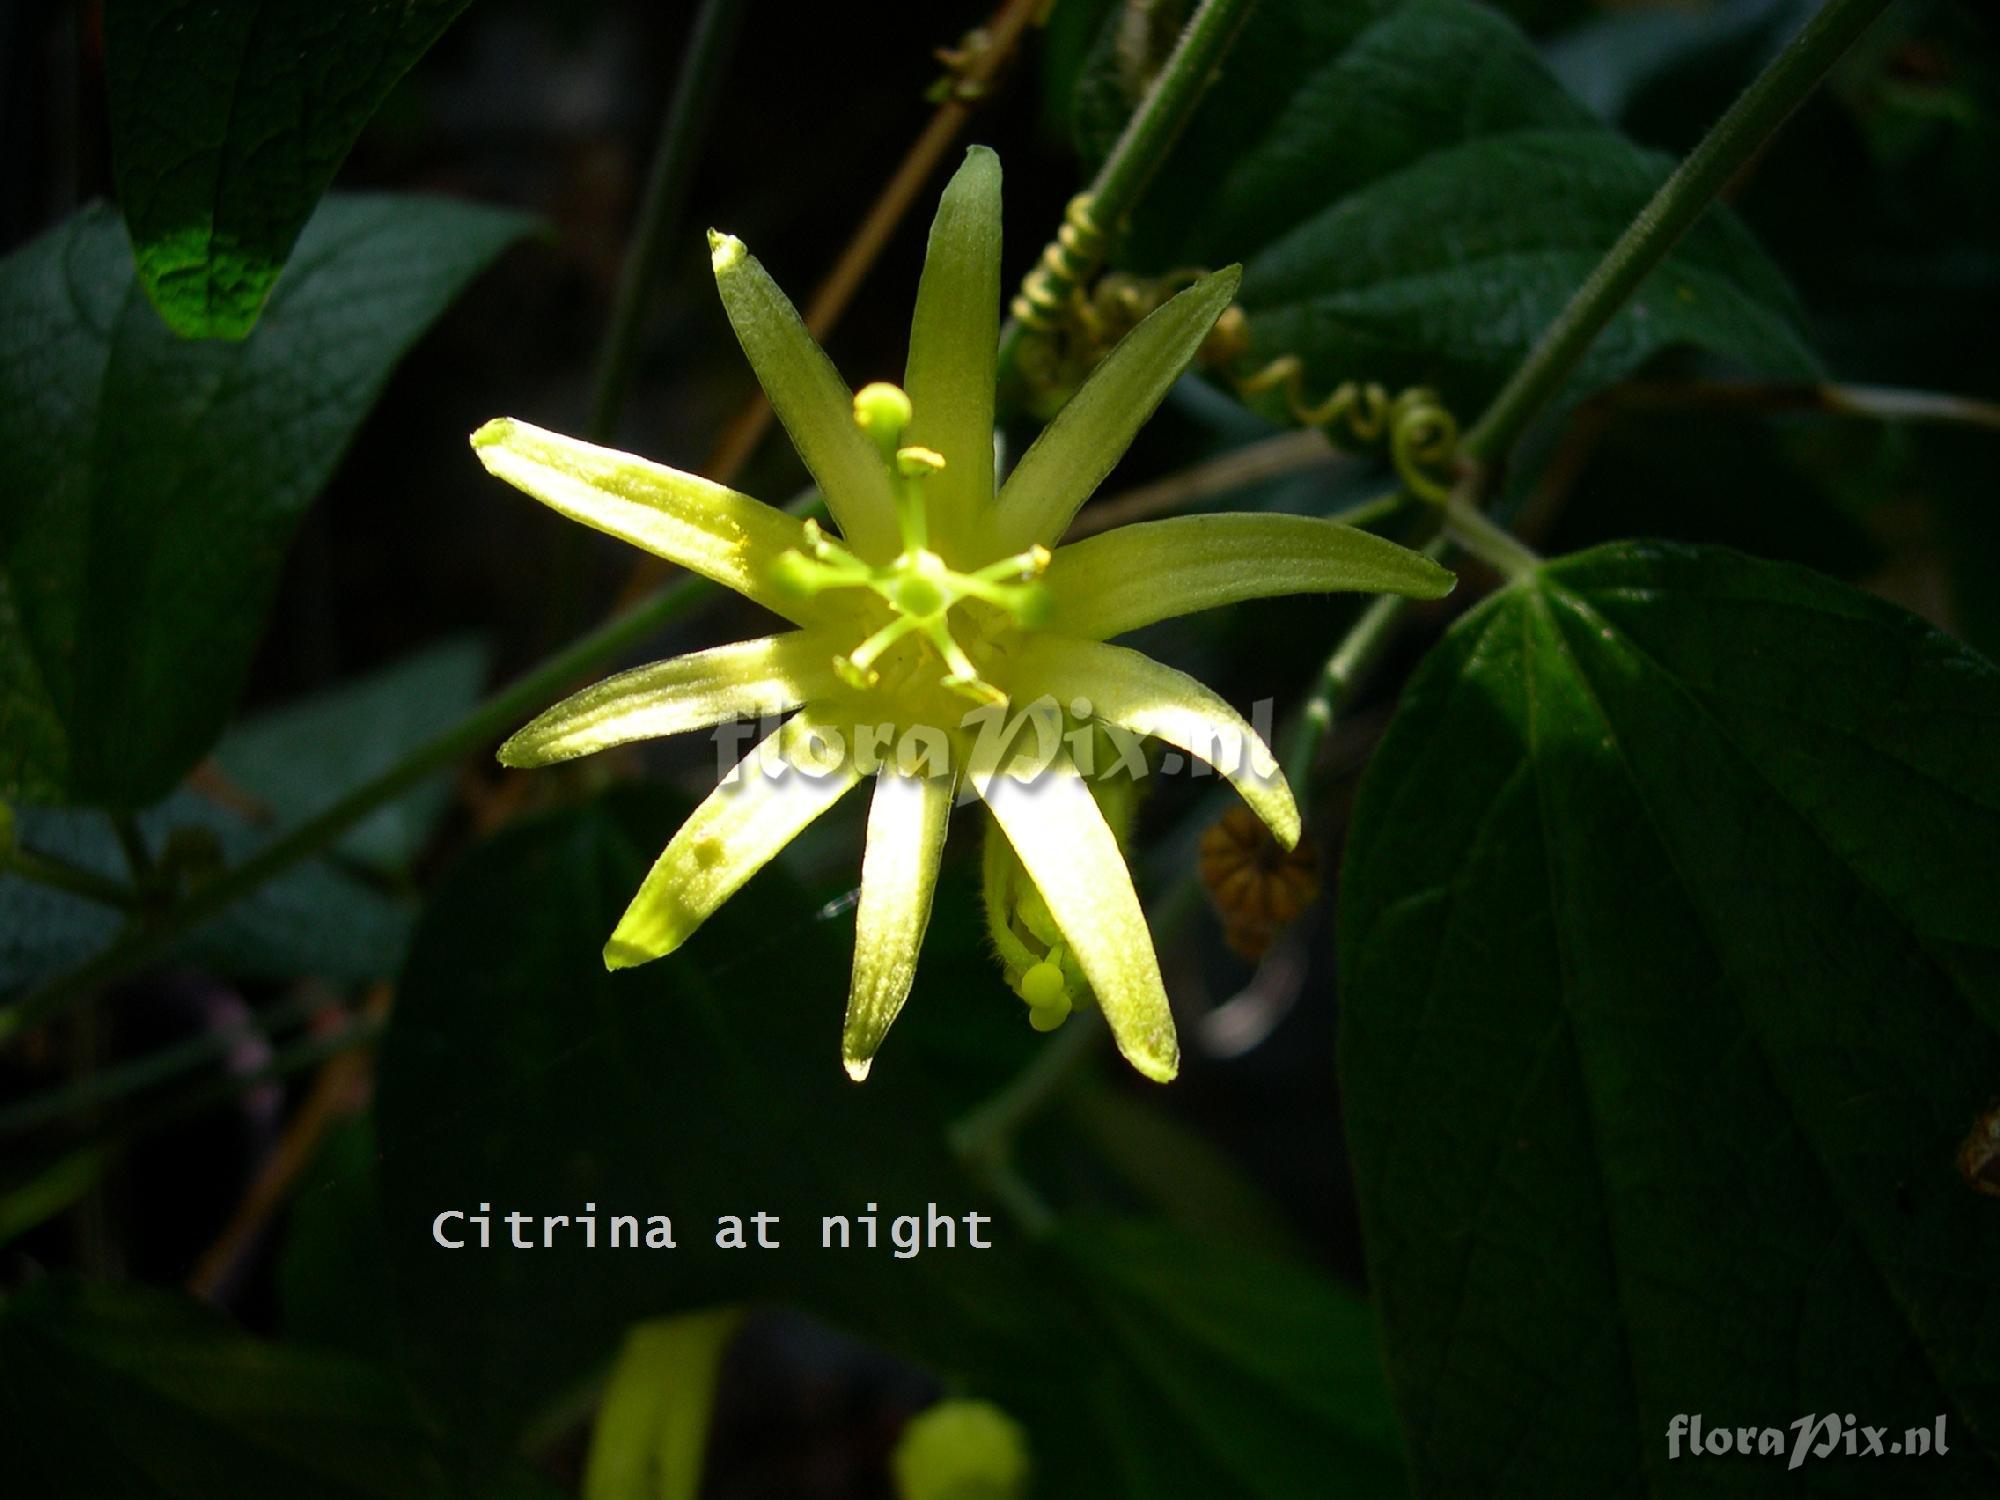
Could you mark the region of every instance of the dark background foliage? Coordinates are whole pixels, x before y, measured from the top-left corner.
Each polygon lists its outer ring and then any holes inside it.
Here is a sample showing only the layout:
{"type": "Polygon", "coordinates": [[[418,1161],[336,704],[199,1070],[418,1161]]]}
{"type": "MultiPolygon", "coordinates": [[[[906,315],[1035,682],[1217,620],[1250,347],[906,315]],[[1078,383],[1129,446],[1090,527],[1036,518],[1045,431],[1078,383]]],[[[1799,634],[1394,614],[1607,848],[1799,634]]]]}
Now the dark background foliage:
{"type": "MultiPolygon", "coordinates": [[[[1993,843],[2000,706],[1993,432],[1791,411],[1783,398],[1817,379],[2000,394],[2000,39],[1982,6],[1907,0],[1873,29],[1615,322],[1518,458],[1500,505],[1551,556],[1610,544],[1482,606],[1485,574],[1417,617],[1325,747],[1315,805],[1329,893],[1254,971],[1198,897],[1159,932],[1190,1061],[1170,1091],[1090,1068],[1020,1138],[1020,1169],[1065,1210],[1055,1235],[1034,1241],[950,1151],[950,1126],[1036,1055],[985,950],[970,837],[955,836],[917,994],[865,1090],[835,1067],[861,808],[831,816],[670,964],[607,978],[594,958],[630,887],[713,769],[700,736],[530,777],[467,755],[0,1061],[0,1405],[12,1432],[0,1469],[26,1495],[547,1495],[575,1486],[603,1371],[632,1322],[729,1302],[755,1309],[721,1370],[705,1496],[881,1497],[902,1424],[944,1392],[991,1397],[1027,1424],[1047,1496],[1778,1492],[1769,1468],[1668,1464],[1660,1433],[1677,1410],[1774,1425],[1822,1409],[1901,1426],[1951,1414],[1952,1464],[1824,1465],[1806,1477],[1823,1494],[1991,1493],[2000,1465],[2000,1332],[1989,1287],[2000,1205],[1959,1180],[1950,1155],[2000,1084],[1993,843]],[[588,1255],[440,1257],[429,1215],[482,1202],[556,1213],[589,1198],[687,1217],[668,1269],[588,1255]],[[1000,1250],[838,1260],[799,1246],[823,1213],[936,1202],[999,1216],[1000,1250]],[[797,1237],[781,1255],[710,1250],[706,1217],[778,1211],[797,1237]],[[1759,380],[1765,401],[1662,410],[1656,387],[1719,376],[1759,380]],[[380,1048],[310,1069],[341,1017],[375,1025],[394,994],[380,1048]],[[258,1177],[295,1140],[313,1151],[285,1202],[258,1205],[258,1177]]],[[[0,450],[0,764],[24,843],[108,877],[125,864],[104,808],[127,810],[154,857],[194,872],[242,859],[388,766],[627,594],[634,556],[489,480],[463,438],[499,413],[579,432],[643,175],[691,9],[624,2],[222,7],[20,0],[0,13],[0,450]],[[302,77],[330,106],[201,170],[205,71],[238,69],[240,117],[285,116],[302,77]],[[243,226],[242,253],[191,260],[174,204],[192,193],[243,226]]],[[[1351,377],[1433,384],[1468,422],[1666,170],[1813,10],[1795,0],[1685,6],[1265,1],[1134,221],[1126,269],[1241,260],[1256,354],[1299,353],[1314,389],[1351,377]]],[[[748,4],[613,442],[697,470],[755,386],[713,295],[700,228],[737,232],[802,302],[931,113],[923,92],[983,6],[748,4]]],[[[1122,124],[1155,42],[1112,0],[1059,0],[968,128],[1005,161],[1008,282],[1023,273],[1122,124]]],[[[1142,644],[1242,703],[1297,704],[1355,606],[1301,598],[1158,626],[1142,644]]],[[[17,998],[113,940],[115,912],[0,876],[0,998],[17,998]]],[[[1281,409],[1185,381],[1106,487],[1124,490],[1270,435],[1281,409]]],[[[930,187],[827,342],[854,384],[900,371],[930,187]]],[[[1185,889],[1197,836],[1223,804],[1205,783],[1169,780],[1142,807],[1134,864],[1149,899],[1185,889]]],[[[1382,487],[1382,469],[1354,463],[1246,485],[1206,503],[1329,513],[1382,487]]],[[[719,598],[647,641],[632,661],[740,636],[750,608],[719,598]]],[[[773,438],[735,482],[775,502],[804,476],[773,438]]],[[[1156,40],[1193,7],[1159,0],[1156,40]]]]}

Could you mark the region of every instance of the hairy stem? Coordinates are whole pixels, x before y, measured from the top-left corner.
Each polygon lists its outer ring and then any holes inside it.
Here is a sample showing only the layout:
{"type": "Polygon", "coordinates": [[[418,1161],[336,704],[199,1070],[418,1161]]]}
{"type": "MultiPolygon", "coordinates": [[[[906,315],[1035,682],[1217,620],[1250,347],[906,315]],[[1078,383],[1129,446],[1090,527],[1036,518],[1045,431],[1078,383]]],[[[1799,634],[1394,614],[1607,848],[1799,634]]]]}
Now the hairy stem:
{"type": "MultiPolygon", "coordinates": [[[[1154,83],[1129,120],[1089,187],[1091,219],[1108,235],[1116,235],[1183,130],[1255,4],[1253,0],[1202,0],[1154,83]]],[[[1003,373],[1015,363],[1025,328],[1011,317],[1002,332],[1000,362],[1003,373]]]]}
{"type": "Polygon", "coordinates": [[[1254,0],[1204,0],[1181,35],[1149,92],[1103,163],[1090,188],[1094,216],[1107,231],[1113,232],[1136,204],[1181,133],[1254,6],[1254,0]]]}
{"type": "Polygon", "coordinates": [[[1613,316],[1752,155],[1761,148],[1863,30],[1885,9],[1889,0],[1829,0],[1798,35],[1745,90],[1656,193],[1587,278],[1465,438],[1462,451],[1477,462],[1500,460],[1564,385],[1580,359],[1613,316]]]}

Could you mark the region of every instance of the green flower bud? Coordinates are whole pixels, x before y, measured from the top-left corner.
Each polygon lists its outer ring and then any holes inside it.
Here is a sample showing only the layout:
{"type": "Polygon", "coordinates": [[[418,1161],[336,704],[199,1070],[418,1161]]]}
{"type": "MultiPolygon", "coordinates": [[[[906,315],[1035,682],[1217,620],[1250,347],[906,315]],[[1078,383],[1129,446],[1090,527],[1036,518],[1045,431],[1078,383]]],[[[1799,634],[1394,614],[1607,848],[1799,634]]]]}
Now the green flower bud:
{"type": "Polygon", "coordinates": [[[951,1399],[939,1403],[910,1421],[892,1454],[891,1465],[899,1500],[1018,1500],[1025,1495],[1030,1463],[1025,1436],[1019,1425],[993,1404],[979,1400],[951,1399]]]}

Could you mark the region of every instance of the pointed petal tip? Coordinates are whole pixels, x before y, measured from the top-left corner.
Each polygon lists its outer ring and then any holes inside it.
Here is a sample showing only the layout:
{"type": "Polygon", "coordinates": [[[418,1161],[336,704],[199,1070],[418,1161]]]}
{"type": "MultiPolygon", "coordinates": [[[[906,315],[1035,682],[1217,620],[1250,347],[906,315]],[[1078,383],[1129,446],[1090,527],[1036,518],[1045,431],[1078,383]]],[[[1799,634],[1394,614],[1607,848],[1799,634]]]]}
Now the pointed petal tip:
{"type": "Polygon", "coordinates": [[[667,950],[658,951],[621,939],[614,934],[601,951],[606,970],[614,972],[641,965],[663,956],[667,950]]]}
{"type": "Polygon", "coordinates": [[[477,451],[506,441],[516,425],[514,419],[504,417],[488,420],[470,435],[470,444],[477,451]]]}
{"type": "Polygon", "coordinates": [[[873,1057],[849,1057],[843,1059],[844,1070],[853,1082],[862,1083],[866,1081],[872,1067],[873,1057]]]}
{"type": "Polygon", "coordinates": [[[996,178],[1000,176],[1002,170],[1000,156],[991,148],[977,143],[968,145],[959,171],[970,169],[977,173],[991,173],[996,178]]]}
{"type": "Polygon", "coordinates": [[[1127,1059],[1138,1072],[1151,1081],[1162,1084],[1171,1083],[1178,1076],[1179,1058],[1177,1047],[1173,1051],[1160,1055],[1139,1055],[1127,1054],[1127,1059]]]}
{"type": "Polygon", "coordinates": [[[718,276],[738,265],[746,256],[746,248],[741,240],[733,235],[723,233],[712,228],[706,233],[710,250],[712,271],[718,276]]]}

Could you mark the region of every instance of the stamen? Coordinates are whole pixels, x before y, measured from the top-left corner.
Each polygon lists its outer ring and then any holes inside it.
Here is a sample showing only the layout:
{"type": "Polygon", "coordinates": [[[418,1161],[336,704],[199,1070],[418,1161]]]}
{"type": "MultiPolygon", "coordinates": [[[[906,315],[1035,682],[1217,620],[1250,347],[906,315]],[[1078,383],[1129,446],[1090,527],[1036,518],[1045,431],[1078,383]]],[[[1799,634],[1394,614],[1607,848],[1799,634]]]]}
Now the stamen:
{"type": "Polygon", "coordinates": [[[1036,581],[1048,565],[1051,555],[1048,549],[1038,544],[1026,551],[959,577],[958,584],[963,593],[979,598],[1008,612],[1020,624],[1031,627],[1041,624],[1047,619],[1050,603],[1046,590],[1036,581]]]}
{"type": "Polygon", "coordinates": [[[1023,552],[982,567],[968,576],[981,581],[1004,581],[1010,578],[1017,578],[1023,581],[1039,578],[1049,565],[1053,555],[1048,548],[1040,544],[1036,544],[1023,552]]]}
{"type": "Polygon", "coordinates": [[[960,601],[973,597],[1004,611],[1024,626],[1040,622],[1048,612],[1046,592],[1037,581],[1050,562],[1049,549],[1037,546],[969,573],[956,573],[929,548],[925,480],[946,468],[946,459],[932,449],[899,442],[913,415],[908,396],[896,386],[879,382],[863,387],[853,398],[854,419],[883,456],[897,501],[903,549],[893,561],[870,566],[810,520],[803,527],[804,550],[785,553],[776,564],[777,579],[788,588],[808,594],[831,588],[866,587],[889,607],[894,616],[850,653],[833,660],[841,679],[858,688],[874,687],[880,680],[874,665],[883,652],[913,631],[920,631],[948,669],[940,684],[983,704],[1005,704],[1005,694],[985,680],[954,635],[947,616],[960,601]]]}
{"type": "Polygon", "coordinates": [[[871,582],[872,570],[843,546],[825,535],[815,521],[808,519],[802,528],[811,557],[794,550],[785,552],[777,561],[774,571],[780,585],[800,594],[809,596],[830,588],[865,586],[871,582]]]}
{"type": "Polygon", "coordinates": [[[911,615],[900,615],[874,633],[845,657],[836,657],[834,663],[836,671],[850,686],[865,688],[874,686],[879,679],[873,667],[874,661],[887,649],[923,623],[911,615]]]}
{"type": "Polygon", "coordinates": [[[1000,705],[1006,702],[1005,694],[981,677],[975,665],[965,653],[940,616],[925,623],[925,633],[951,670],[941,681],[942,685],[982,705],[1000,705]]]}

